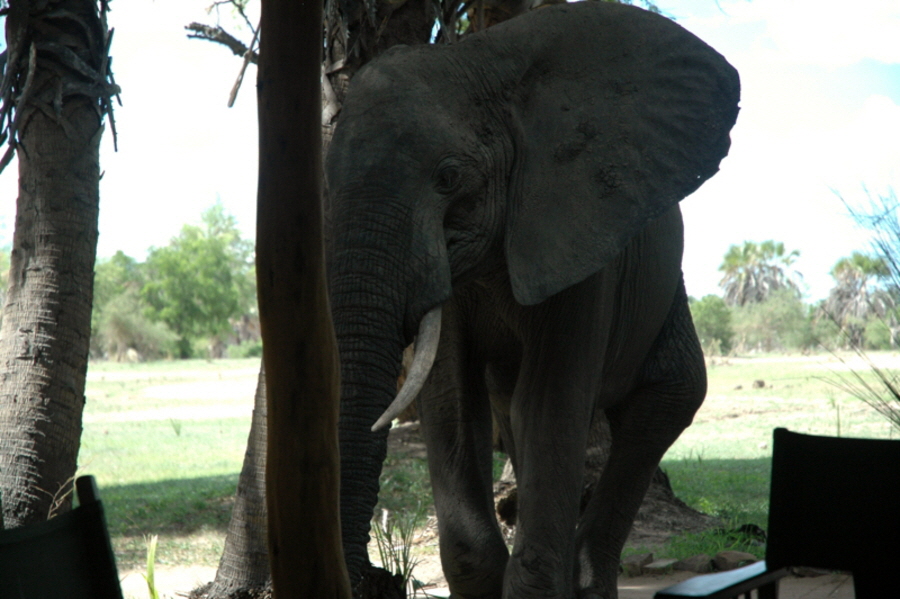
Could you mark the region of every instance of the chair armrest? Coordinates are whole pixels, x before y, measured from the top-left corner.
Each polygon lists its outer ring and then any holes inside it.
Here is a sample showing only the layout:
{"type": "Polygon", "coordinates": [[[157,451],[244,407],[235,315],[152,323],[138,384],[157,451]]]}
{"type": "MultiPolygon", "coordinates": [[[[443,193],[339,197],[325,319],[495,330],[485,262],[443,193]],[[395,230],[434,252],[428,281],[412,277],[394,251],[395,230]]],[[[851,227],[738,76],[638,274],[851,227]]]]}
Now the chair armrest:
{"type": "Polygon", "coordinates": [[[661,590],[655,594],[655,599],[674,599],[688,597],[703,597],[709,599],[729,599],[763,586],[775,584],[781,578],[788,574],[787,568],[768,571],[765,561],[760,561],[738,569],[718,573],[697,576],[661,590]]]}

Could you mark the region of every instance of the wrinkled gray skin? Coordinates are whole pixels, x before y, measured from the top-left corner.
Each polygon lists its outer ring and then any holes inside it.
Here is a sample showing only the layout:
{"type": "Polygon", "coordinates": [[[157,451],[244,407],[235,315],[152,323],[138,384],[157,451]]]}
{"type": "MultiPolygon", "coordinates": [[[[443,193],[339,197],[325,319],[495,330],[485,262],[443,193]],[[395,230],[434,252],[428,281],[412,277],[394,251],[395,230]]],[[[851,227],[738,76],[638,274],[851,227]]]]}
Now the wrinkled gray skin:
{"type": "Polygon", "coordinates": [[[402,353],[426,311],[443,304],[443,326],[437,360],[419,400],[440,529],[441,558],[454,598],[615,597],[618,557],[652,474],[665,451],[692,419],[706,392],[705,372],[681,277],[682,221],[677,203],[715,173],[728,148],[739,95],[738,74],[720,55],[670,20],[633,7],[595,1],[540,9],[448,46],[399,47],[372,63],[354,78],[327,159],[330,291],[342,366],[342,526],[348,564],[354,583],[368,560],[365,550],[387,435],[369,429],[393,398],[402,353]],[[518,528],[511,555],[501,539],[491,498],[491,411],[498,416],[505,446],[510,450],[519,486],[518,528]],[[595,409],[606,409],[612,430],[612,454],[594,497],[579,519],[579,503],[588,430],[595,409]]]}

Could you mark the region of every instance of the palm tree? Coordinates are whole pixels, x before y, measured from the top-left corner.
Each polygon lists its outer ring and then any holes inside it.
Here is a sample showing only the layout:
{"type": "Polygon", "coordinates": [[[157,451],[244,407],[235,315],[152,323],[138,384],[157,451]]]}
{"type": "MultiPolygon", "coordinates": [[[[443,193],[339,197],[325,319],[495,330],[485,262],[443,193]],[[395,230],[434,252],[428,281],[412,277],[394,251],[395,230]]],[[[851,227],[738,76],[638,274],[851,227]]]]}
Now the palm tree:
{"type": "Polygon", "coordinates": [[[884,257],[874,256],[855,251],[850,257],[841,258],[832,269],[831,274],[836,282],[824,304],[823,311],[830,318],[847,334],[850,344],[855,347],[861,346],[867,321],[873,318],[885,318],[895,305],[894,297],[880,284],[890,276],[890,269],[884,257]]]}
{"type": "Polygon", "coordinates": [[[719,269],[724,275],[719,284],[723,289],[725,302],[731,306],[743,306],[748,303],[762,303],[774,292],[783,289],[790,289],[799,295],[799,288],[794,278],[800,275],[795,271],[789,275],[788,271],[799,256],[799,250],[786,251],[783,243],[769,240],[760,243],[745,241],[743,246],[733,245],[729,248],[719,269]]]}
{"type": "Polygon", "coordinates": [[[19,146],[19,191],[9,281],[0,334],[0,492],[3,502],[2,525],[13,528],[47,519],[50,513],[67,509],[80,441],[91,324],[92,295],[99,208],[99,146],[106,114],[110,114],[110,98],[119,90],[110,80],[108,52],[110,37],[105,20],[106,2],[93,0],[50,0],[46,2],[10,2],[6,14],[7,49],[1,88],[0,137],[10,144],[0,164],[2,170],[19,146]]]}

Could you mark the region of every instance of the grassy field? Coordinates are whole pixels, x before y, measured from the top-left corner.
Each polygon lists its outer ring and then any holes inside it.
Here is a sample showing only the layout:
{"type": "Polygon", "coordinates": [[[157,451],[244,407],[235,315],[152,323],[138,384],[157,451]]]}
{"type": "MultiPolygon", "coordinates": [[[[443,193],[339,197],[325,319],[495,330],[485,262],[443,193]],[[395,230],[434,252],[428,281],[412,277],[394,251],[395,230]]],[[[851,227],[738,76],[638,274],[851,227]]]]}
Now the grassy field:
{"type": "Polygon", "coordinates": [[[145,535],[159,534],[160,542],[157,557],[159,563],[216,565],[220,556],[234,492],[246,445],[259,359],[241,360],[162,362],[134,365],[100,362],[90,364],[79,469],[96,476],[101,490],[120,568],[126,569],[145,562],[145,535]]]}
{"type": "MultiPolygon", "coordinates": [[[[120,569],[140,566],[145,560],[145,535],[160,535],[157,563],[217,565],[247,438],[259,360],[239,360],[164,362],[130,365],[99,362],[90,365],[80,471],[96,475],[104,499],[120,569]]],[[[719,516],[730,524],[766,523],[771,430],[782,425],[797,431],[849,436],[890,437],[892,431],[884,418],[830,382],[847,376],[848,365],[830,355],[810,356],[774,356],[720,360],[709,368],[709,394],[693,425],[671,449],[663,463],[678,496],[697,509],[719,516]],[[754,381],[763,381],[763,387],[754,389],[754,381]]],[[[410,510],[431,498],[424,459],[389,459],[383,480],[382,505],[394,511],[410,510]]],[[[900,354],[877,354],[879,364],[900,366],[900,354]]],[[[692,538],[670,548],[673,553],[693,553],[692,538]]],[[[857,363],[852,366],[864,373],[866,365],[857,363]]]]}

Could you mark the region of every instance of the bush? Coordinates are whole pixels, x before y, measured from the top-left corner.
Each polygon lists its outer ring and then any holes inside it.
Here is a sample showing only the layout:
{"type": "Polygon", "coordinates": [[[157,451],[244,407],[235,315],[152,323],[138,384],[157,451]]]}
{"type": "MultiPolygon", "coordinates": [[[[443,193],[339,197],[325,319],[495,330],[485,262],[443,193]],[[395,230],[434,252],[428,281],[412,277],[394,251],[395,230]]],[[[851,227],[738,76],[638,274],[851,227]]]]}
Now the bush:
{"type": "Polygon", "coordinates": [[[234,359],[256,357],[262,357],[262,340],[257,340],[255,341],[247,341],[237,345],[232,345],[227,348],[227,356],[234,359]]]}
{"type": "Polygon", "coordinates": [[[109,300],[103,307],[95,333],[101,352],[111,359],[118,361],[133,360],[135,355],[128,350],[133,350],[139,359],[151,359],[170,356],[174,353],[177,336],[164,323],[152,321],[144,315],[145,305],[141,300],[136,289],[130,288],[109,300]]]}
{"type": "Polygon", "coordinates": [[[721,297],[714,295],[707,295],[700,300],[690,299],[690,307],[695,327],[705,354],[710,355],[720,355],[727,354],[732,348],[734,333],[732,326],[732,314],[725,302],[721,297]]]}
{"type": "Polygon", "coordinates": [[[811,322],[807,308],[795,291],[787,289],[782,289],[771,294],[767,300],[757,303],[750,303],[733,308],[733,327],[738,347],[744,351],[761,351],[765,352],[803,349],[812,346],[814,337],[811,327],[811,322]]]}
{"type": "Polygon", "coordinates": [[[866,323],[863,337],[865,343],[866,349],[877,350],[888,350],[894,348],[893,337],[893,332],[888,324],[884,319],[878,318],[873,318],[866,323]]]}
{"type": "Polygon", "coordinates": [[[809,337],[804,347],[823,347],[829,349],[842,347],[846,337],[842,332],[838,325],[833,319],[826,316],[821,309],[821,306],[814,306],[810,308],[808,332],[809,330],[809,337]]]}

